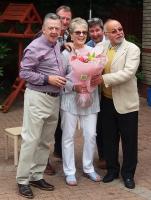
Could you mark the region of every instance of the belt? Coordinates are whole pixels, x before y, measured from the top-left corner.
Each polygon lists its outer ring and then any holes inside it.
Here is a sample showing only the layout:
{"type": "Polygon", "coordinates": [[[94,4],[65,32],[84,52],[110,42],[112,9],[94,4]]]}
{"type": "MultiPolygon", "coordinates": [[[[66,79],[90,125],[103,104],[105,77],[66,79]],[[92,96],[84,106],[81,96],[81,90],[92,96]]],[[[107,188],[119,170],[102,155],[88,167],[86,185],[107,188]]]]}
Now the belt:
{"type": "Polygon", "coordinates": [[[43,93],[53,97],[56,97],[60,96],[60,93],[48,92],[41,92],[43,93]]]}

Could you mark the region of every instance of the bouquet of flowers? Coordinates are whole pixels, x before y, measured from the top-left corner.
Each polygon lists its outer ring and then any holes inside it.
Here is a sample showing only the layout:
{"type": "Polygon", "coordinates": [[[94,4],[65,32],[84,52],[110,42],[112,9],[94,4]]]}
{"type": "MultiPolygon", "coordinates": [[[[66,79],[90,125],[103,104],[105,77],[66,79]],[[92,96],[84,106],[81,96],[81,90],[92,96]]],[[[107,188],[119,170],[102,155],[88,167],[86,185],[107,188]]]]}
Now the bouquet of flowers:
{"type": "Polygon", "coordinates": [[[101,49],[97,47],[95,48],[94,48],[90,51],[80,52],[76,52],[70,56],[70,64],[72,67],[71,76],[72,82],[73,80],[74,85],[79,85],[87,88],[87,92],[85,93],[77,93],[76,98],[77,105],[84,108],[89,107],[93,102],[92,94],[91,94],[95,88],[91,86],[91,80],[93,76],[97,75],[101,75],[104,66],[106,62],[106,56],[101,53],[101,49]]]}

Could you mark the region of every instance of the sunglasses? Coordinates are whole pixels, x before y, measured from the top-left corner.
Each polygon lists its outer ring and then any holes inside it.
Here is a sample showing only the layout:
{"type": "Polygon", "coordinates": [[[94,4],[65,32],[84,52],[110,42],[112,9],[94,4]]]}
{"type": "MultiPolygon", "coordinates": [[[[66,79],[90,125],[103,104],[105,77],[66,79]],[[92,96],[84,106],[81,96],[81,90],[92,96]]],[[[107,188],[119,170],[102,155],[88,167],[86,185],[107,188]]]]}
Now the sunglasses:
{"type": "Polygon", "coordinates": [[[123,28],[119,28],[117,29],[113,29],[112,31],[108,32],[105,33],[117,34],[118,32],[122,32],[123,30],[123,28]]]}
{"type": "Polygon", "coordinates": [[[88,33],[87,31],[77,31],[73,32],[75,35],[80,36],[81,34],[86,36],[88,33]]]}

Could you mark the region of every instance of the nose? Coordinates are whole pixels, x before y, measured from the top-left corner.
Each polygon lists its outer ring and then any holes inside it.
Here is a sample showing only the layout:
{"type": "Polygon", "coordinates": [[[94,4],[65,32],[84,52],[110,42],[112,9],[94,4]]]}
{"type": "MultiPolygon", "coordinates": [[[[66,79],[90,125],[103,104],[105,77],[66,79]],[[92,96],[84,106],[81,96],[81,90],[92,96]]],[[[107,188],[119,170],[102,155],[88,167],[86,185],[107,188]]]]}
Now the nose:
{"type": "Polygon", "coordinates": [[[96,31],[92,33],[94,34],[92,35],[97,36],[98,33],[96,31]]]}
{"type": "Polygon", "coordinates": [[[69,25],[70,21],[70,19],[65,17],[65,18],[62,19],[62,23],[66,25],[69,25]]]}
{"type": "Polygon", "coordinates": [[[121,33],[121,31],[117,29],[116,32],[117,30],[117,34],[121,33]]]}
{"type": "Polygon", "coordinates": [[[65,17],[62,21],[63,24],[66,24],[67,23],[67,19],[65,17]]]}
{"type": "Polygon", "coordinates": [[[123,31],[123,29],[121,28],[117,29],[116,30],[117,34],[121,34],[123,31]]]}
{"type": "Polygon", "coordinates": [[[56,32],[56,28],[54,26],[51,31],[54,32],[56,32]]]}
{"type": "Polygon", "coordinates": [[[85,35],[81,32],[80,35],[81,36],[85,35]]]}
{"type": "Polygon", "coordinates": [[[80,32],[80,36],[85,36],[84,32],[80,32]]]}

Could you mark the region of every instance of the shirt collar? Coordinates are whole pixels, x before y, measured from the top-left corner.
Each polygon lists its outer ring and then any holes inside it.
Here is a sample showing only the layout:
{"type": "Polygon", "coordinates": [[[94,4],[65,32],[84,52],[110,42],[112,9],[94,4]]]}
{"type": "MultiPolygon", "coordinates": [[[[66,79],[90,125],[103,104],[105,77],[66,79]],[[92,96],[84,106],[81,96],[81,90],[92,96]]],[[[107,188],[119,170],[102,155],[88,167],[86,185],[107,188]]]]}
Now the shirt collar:
{"type": "Polygon", "coordinates": [[[117,50],[120,45],[121,44],[114,46],[113,47],[110,43],[108,49],[114,48],[113,49],[117,50]]]}
{"type": "Polygon", "coordinates": [[[68,37],[69,37],[69,33],[68,30],[66,30],[63,35],[64,36],[60,35],[58,38],[58,41],[61,42],[66,42],[68,37]]]}
{"type": "Polygon", "coordinates": [[[91,40],[92,44],[91,42],[93,48],[94,46],[95,48],[96,44],[94,40],[93,40],[91,40]]]}
{"type": "Polygon", "coordinates": [[[43,33],[41,36],[42,41],[48,46],[52,48],[54,48],[57,43],[58,42],[53,43],[49,42],[49,41],[43,33]]]}
{"type": "Polygon", "coordinates": [[[116,50],[121,46],[124,40],[123,38],[123,41],[119,44],[114,46],[113,47],[110,43],[108,48],[110,49],[113,48],[116,50]]]}

